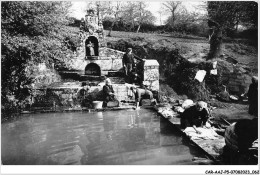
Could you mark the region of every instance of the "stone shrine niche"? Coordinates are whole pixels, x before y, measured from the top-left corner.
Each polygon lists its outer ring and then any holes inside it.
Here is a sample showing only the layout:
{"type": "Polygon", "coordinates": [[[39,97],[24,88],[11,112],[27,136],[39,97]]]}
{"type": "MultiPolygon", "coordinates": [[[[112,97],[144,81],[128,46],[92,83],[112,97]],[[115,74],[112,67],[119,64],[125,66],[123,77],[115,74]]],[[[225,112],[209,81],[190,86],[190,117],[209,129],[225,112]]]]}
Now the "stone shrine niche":
{"type": "Polygon", "coordinates": [[[94,56],[99,56],[99,43],[98,39],[94,36],[89,36],[85,41],[85,45],[86,55],[84,55],[88,57],[91,56],[89,57],[94,56]]]}
{"type": "Polygon", "coordinates": [[[103,47],[106,46],[104,39],[104,33],[102,21],[101,17],[97,14],[96,14],[95,10],[91,9],[89,9],[88,11],[87,9],[87,14],[85,15],[85,19],[81,26],[82,35],[81,40],[83,46],[84,44],[86,60],[87,59],[89,58],[89,59],[99,56],[99,47],[103,47]]]}

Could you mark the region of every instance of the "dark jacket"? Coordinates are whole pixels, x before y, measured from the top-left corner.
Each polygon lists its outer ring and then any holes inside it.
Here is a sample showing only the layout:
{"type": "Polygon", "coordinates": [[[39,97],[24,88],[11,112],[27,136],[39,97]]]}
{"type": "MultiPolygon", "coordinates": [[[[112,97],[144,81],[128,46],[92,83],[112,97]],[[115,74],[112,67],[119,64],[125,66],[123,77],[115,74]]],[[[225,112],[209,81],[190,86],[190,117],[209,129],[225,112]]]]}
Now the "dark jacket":
{"type": "Polygon", "coordinates": [[[248,92],[248,98],[249,102],[257,102],[258,100],[258,84],[257,83],[253,83],[251,84],[250,84],[248,92]]]}
{"type": "Polygon", "coordinates": [[[112,92],[113,94],[114,92],[112,85],[104,85],[103,87],[104,101],[108,101],[106,102],[111,101],[115,100],[114,99],[114,95],[112,95],[108,94],[112,92]]]}
{"type": "Polygon", "coordinates": [[[198,111],[198,108],[197,110],[196,105],[195,105],[185,109],[185,110],[181,115],[181,126],[182,128],[186,128],[186,127],[195,125],[197,127],[201,127],[199,126],[205,125],[209,117],[207,110],[203,108],[202,111],[198,111]]]}
{"type": "Polygon", "coordinates": [[[258,84],[256,83],[252,83],[249,88],[248,92],[249,108],[249,114],[257,116],[258,114],[258,84]]]}
{"type": "Polygon", "coordinates": [[[122,59],[123,65],[128,63],[133,64],[134,62],[134,58],[133,54],[124,54],[123,57],[123,61],[122,59]]]}
{"type": "Polygon", "coordinates": [[[237,135],[238,139],[238,147],[240,152],[248,151],[247,150],[250,146],[251,148],[252,143],[258,138],[258,120],[259,119],[255,118],[251,120],[248,119],[244,119],[239,121],[235,124],[235,134],[237,135]]]}

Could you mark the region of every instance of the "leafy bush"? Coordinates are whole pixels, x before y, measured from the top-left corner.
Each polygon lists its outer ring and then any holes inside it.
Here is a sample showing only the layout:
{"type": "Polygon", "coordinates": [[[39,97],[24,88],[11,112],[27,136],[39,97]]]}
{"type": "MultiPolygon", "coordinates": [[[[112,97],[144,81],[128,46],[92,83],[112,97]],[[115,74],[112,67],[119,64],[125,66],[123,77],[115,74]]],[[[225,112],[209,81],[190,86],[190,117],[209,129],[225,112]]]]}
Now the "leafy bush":
{"type": "Polygon", "coordinates": [[[71,31],[66,26],[69,22],[67,15],[68,9],[70,6],[70,2],[54,1],[28,1],[24,2],[20,1],[5,1],[1,3],[1,23],[2,21],[1,30],[1,51],[2,77],[1,81],[2,85],[1,93],[2,101],[2,112],[9,115],[12,111],[16,111],[23,107],[26,102],[30,92],[26,93],[22,91],[33,83],[35,76],[35,71],[33,70],[33,66],[39,63],[45,63],[49,67],[58,60],[70,59],[71,50],[69,50],[64,42],[65,38],[71,31]]]}

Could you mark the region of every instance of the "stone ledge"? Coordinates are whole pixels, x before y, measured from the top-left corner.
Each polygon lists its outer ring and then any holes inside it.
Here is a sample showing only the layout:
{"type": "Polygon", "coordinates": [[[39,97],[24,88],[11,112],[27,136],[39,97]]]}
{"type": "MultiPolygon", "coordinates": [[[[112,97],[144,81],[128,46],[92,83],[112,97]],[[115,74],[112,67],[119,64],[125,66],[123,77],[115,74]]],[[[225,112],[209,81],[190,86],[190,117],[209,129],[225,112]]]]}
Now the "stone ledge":
{"type": "Polygon", "coordinates": [[[215,140],[206,140],[202,139],[196,140],[189,138],[180,128],[180,118],[178,118],[175,116],[171,116],[169,117],[158,111],[158,108],[154,108],[154,110],[156,110],[160,116],[172,123],[174,128],[178,129],[182,134],[183,136],[187,138],[199,148],[204,151],[207,156],[208,154],[208,157],[218,164],[222,163],[218,159],[218,155],[219,157],[223,150],[223,148],[224,144],[225,146],[225,141],[223,136],[220,136],[220,138],[215,140]]]}
{"type": "Polygon", "coordinates": [[[159,64],[157,60],[146,60],[144,63],[144,67],[153,66],[157,67],[155,68],[159,67],[159,64]]]}

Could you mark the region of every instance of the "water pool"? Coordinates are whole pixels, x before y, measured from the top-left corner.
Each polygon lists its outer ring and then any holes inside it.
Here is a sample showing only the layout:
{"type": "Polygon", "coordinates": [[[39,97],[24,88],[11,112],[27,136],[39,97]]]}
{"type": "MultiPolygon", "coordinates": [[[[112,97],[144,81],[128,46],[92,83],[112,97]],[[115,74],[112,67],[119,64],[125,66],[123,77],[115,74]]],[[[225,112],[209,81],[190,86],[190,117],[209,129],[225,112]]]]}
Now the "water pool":
{"type": "Polygon", "coordinates": [[[2,123],[2,143],[1,147],[2,155],[2,164],[7,165],[55,165],[59,164],[66,165],[74,164],[93,165],[167,165],[186,165],[197,164],[191,160],[194,157],[204,157],[202,152],[188,143],[178,132],[174,131],[168,122],[158,116],[156,112],[148,109],[136,110],[109,111],[90,113],[86,112],[72,113],[51,113],[29,114],[21,116],[15,120],[2,123]]]}

